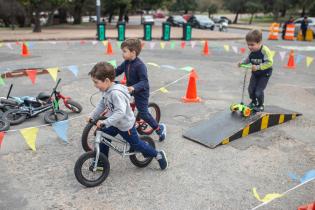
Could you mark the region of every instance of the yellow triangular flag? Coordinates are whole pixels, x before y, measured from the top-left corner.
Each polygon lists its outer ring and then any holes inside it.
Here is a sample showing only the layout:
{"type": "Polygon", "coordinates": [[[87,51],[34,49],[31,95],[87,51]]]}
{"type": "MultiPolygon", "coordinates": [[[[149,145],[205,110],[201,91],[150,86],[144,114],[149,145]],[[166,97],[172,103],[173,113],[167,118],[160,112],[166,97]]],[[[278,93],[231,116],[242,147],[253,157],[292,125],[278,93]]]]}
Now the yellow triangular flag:
{"type": "Polygon", "coordinates": [[[47,70],[51,76],[54,80],[55,82],[57,80],[58,68],[59,67],[55,67],[53,68],[47,68],[47,70]]]}
{"type": "Polygon", "coordinates": [[[265,203],[266,202],[268,202],[274,199],[279,198],[283,196],[282,194],[274,193],[265,195],[265,197],[264,198],[260,198],[260,197],[257,192],[256,188],[253,188],[253,193],[257,200],[258,200],[265,203]]]}
{"type": "Polygon", "coordinates": [[[165,47],[165,43],[163,42],[161,42],[160,45],[163,50],[165,47]]]}
{"type": "Polygon", "coordinates": [[[229,52],[230,50],[230,46],[228,45],[224,45],[224,47],[225,51],[229,52]]]}
{"type": "Polygon", "coordinates": [[[306,59],[306,63],[308,68],[313,61],[315,59],[312,57],[307,56],[306,59]]]}
{"type": "Polygon", "coordinates": [[[30,127],[32,128],[28,128],[22,129],[20,131],[21,133],[25,139],[28,146],[34,151],[36,151],[36,140],[38,132],[39,129],[35,127],[30,127]]]}
{"type": "Polygon", "coordinates": [[[201,40],[200,43],[202,46],[206,43],[205,42],[204,40],[201,40]]]}
{"type": "Polygon", "coordinates": [[[150,62],[148,62],[147,65],[150,65],[160,68],[160,66],[158,64],[150,62]]]}
{"type": "Polygon", "coordinates": [[[274,51],[270,51],[272,59],[274,57],[276,52],[274,51]]]}
{"type": "Polygon", "coordinates": [[[159,89],[162,93],[168,93],[169,91],[164,87],[163,87],[159,89]]]}
{"type": "Polygon", "coordinates": [[[4,46],[3,45],[2,41],[1,43],[0,41],[0,47],[4,46]]]}
{"type": "Polygon", "coordinates": [[[109,41],[104,41],[102,42],[105,47],[107,46],[108,42],[109,41]]]}

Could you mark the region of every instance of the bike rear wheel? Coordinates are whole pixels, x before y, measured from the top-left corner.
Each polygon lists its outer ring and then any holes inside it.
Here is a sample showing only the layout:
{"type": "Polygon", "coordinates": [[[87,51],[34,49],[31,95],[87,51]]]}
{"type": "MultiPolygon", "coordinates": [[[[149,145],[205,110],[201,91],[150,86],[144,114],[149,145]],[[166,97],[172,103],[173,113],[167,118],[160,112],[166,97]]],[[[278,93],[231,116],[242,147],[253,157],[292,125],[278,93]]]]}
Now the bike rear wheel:
{"type": "Polygon", "coordinates": [[[12,125],[16,125],[20,124],[26,120],[27,116],[27,114],[25,113],[21,113],[19,109],[12,109],[7,111],[3,114],[2,119],[9,122],[11,126],[12,125]]]}
{"type": "Polygon", "coordinates": [[[110,164],[106,156],[102,153],[100,153],[98,166],[96,171],[93,171],[94,165],[94,161],[96,156],[96,152],[92,151],[88,151],[90,152],[85,153],[79,157],[79,158],[76,162],[74,169],[75,176],[79,183],[87,187],[94,187],[100,185],[108,177],[110,170],[110,164]]]}
{"type": "MultiPolygon", "coordinates": [[[[137,130],[140,135],[150,135],[153,133],[154,129],[146,122],[142,119],[141,118],[139,112],[136,117],[136,124],[137,130]]],[[[161,112],[159,106],[155,103],[149,103],[148,107],[149,111],[152,116],[156,121],[158,123],[160,122],[161,112]]]]}
{"type": "MultiPolygon", "coordinates": [[[[145,167],[150,164],[153,159],[153,157],[146,157],[142,154],[140,153],[139,153],[129,156],[131,162],[136,166],[141,168],[145,167]]],[[[148,136],[141,136],[140,139],[151,146],[155,149],[155,144],[152,138],[148,136]]]]}
{"type": "Polygon", "coordinates": [[[82,106],[77,102],[71,99],[69,99],[65,102],[67,103],[65,104],[67,108],[71,110],[72,112],[76,113],[80,113],[82,110],[82,106]]]}
{"type": "Polygon", "coordinates": [[[0,133],[1,131],[5,131],[9,130],[10,126],[10,123],[7,121],[0,119],[0,133]]]}

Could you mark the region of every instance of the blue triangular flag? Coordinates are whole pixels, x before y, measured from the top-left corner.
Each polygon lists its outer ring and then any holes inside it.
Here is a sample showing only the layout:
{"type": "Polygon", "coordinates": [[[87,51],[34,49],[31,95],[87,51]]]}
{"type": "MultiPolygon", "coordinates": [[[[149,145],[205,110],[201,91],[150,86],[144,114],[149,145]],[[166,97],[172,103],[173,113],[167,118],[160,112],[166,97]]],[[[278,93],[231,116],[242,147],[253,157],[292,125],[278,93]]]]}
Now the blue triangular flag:
{"type": "Polygon", "coordinates": [[[296,64],[300,63],[305,56],[298,54],[296,57],[296,64]]]}
{"type": "Polygon", "coordinates": [[[315,179],[315,170],[311,170],[307,172],[306,172],[304,176],[300,179],[300,182],[303,183],[310,180],[315,179]]]}
{"type": "Polygon", "coordinates": [[[79,71],[77,66],[73,65],[69,66],[68,65],[68,69],[77,77],[78,75],[78,71],[79,71]]]}
{"type": "Polygon", "coordinates": [[[67,136],[68,125],[68,121],[66,120],[64,121],[60,121],[52,124],[52,126],[55,131],[60,138],[67,143],[68,143],[67,136]]]}

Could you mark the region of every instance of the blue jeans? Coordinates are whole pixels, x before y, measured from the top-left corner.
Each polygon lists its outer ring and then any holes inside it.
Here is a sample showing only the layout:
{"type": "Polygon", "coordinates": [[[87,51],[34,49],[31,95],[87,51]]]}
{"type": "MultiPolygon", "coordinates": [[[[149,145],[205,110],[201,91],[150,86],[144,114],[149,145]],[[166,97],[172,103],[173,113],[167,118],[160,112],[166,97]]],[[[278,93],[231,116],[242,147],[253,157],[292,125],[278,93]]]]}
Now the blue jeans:
{"type": "Polygon", "coordinates": [[[135,101],[136,107],[140,116],[140,118],[150,125],[155,131],[159,126],[155,119],[152,116],[149,112],[148,107],[148,98],[138,97],[135,96],[135,101]]]}
{"type": "MultiPolygon", "coordinates": [[[[131,148],[135,151],[141,152],[144,156],[151,157],[156,157],[157,155],[157,151],[150,145],[141,140],[139,137],[135,127],[134,126],[128,131],[121,131],[117,128],[112,126],[111,127],[105,128],[102,129],[103,132],[114,137],[119,134],[125,140],[129,143],[131,148]]],[[[109,149],[109,147],[101,142],[100,147],[100,151],[108,157],[109,149]]],[[[111,142],[109,139],[107,140],[111,142]]]]}

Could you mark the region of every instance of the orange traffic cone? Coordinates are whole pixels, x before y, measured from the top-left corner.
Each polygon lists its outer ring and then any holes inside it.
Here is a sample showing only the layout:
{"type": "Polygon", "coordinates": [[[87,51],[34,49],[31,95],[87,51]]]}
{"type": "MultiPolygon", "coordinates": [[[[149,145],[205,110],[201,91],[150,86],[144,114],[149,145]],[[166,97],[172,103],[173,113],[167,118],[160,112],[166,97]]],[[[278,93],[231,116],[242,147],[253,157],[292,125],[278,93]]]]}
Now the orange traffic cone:
{"type": "Polygon", "coordinates": [[[120,85],[121,84],[125,85],[126,83],[126,75],[124,73],[124,76],[122,80],[120,81],[120,85]]]}
{"type": "Polygon", "coordinates": [[[27,45],[24,43],[22,45],[22,50],[21,55],[25,57],[29,56],[30,55],[28,49],[27,45]]]}
{"type": "Polygon", "coordinates": [[[113,51],[111,43],[108,41],[107,47],[107,51],[106,54],[111,55],[113,54],[113,51]]]}
{"type": "Polygon", "coordinates": [[[305,205],[298,207],[298,210],[315,210],[315,202],[307,205],[305,205]]]}
{"type": "Polygon", "coordinates": [[[196,81],[198,78],[197,74],[195,70],[192,70],[190,74],[189,81],[186,93],[186,96],[182,97],[182,100],[185,102],[200,102],[201,100],[197,95],[197,88],[196,81]]]}
{"type": "Polygon", "coordinates": [[[287,64],[286,68],[294,69],[296,66],[295,65],[294,56],[294,52],[295,51],[291,50],[289,56],[288,64],[287,64]]]}
{"type": "Polygon", "coordinates": [[[209,55],[208,42],[209,41],[205,41],[204,45],[203,54],[204,55],[209,55]]]}

